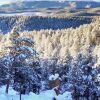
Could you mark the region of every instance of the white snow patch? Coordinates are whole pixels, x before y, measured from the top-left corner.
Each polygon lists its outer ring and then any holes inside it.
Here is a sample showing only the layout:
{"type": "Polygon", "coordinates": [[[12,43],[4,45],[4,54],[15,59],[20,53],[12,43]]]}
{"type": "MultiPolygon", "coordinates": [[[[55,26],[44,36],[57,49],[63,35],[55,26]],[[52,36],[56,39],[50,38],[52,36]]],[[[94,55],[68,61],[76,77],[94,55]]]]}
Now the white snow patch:
{"type": "Polygon", "coordinates": [[[21,13],[13,13],[5,14],[1,14],[1,16],[41,16],[45,17],[48,16],[52,16],[53,14],[54,13],[50,13],[38,12],[23,12],[21,13]]]}
{"type": "Polygon", "coordinates": [[[96,78],[98,82],[99,81],[100,83],[100,74],[98,74],[96,78]]]}
{"type": "Polygon", "coordinates": [[[54,74],[56,75],[51,75],[49,78],[49,80],[55,80],[59,78],[59,74],[54,74]]]}
{"type": "MultiPolygon", "coordinates": [[[[34,93],[30,92],[29,94],[23,95],[22,96],[22,100],[33,100],[31,99],[38,100],[52,100],[54,97],[58,100],[72,100],[72,98],[71,93],[66,91],[66,92],[61,95],[61,94],[57,96],[54,90],[48,90],[44,92],[42,92],[38,95],[34,93]]],[[[7,94],[5,93],[6,87],[7,86],[2,86],[0,89],[0,100],[19,100],[19,93],[12,89],[12,87],[9,88],[9,93],[7,94]]]]}

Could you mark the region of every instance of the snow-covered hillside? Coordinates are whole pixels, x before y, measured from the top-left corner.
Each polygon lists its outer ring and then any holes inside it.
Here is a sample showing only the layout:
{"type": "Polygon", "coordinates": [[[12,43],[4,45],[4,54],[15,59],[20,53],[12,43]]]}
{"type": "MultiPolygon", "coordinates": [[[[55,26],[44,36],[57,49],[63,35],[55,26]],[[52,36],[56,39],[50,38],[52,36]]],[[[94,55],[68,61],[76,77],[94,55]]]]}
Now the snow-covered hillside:
{"type": "Polygon", "coordinates": [[[6,14],[0,14],[0,16],[14,16],[12,17],[17,16],[40,16],[45,17],[54,15],[52,14],[54,13],[50,13],[38,12],[24,12],[22,13],[12,13],[8,14],[10,13],[6,14]]]}

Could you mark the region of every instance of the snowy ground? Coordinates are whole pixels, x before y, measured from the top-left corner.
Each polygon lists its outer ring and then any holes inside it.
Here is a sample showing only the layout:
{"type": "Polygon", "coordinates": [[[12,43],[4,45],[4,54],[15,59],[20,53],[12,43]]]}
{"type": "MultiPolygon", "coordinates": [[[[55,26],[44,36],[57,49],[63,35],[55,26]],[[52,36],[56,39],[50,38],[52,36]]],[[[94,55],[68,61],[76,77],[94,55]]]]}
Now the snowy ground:
{"type": "Polygon", "coordinates": [[[21,13],[16,13],[4,14],[0,14],[0,16],[41,16],[45,17],[48,16],[52,16],[53,14],[54,13],[49,13],[37,12],[23,12],[21,13]]]}
{"type": "MultiPolygon", "coordinates": [[[[64,94],[56,96],[55,92],[53,91],[55,90],[48,90],[44,92],[43,92],[38,95],[35,94],[31,92],[29,95],[22,95],[22,100],[53,100],[54,97],[58,98],[56,99],[59,100],[72,100],[71,97],[71,93],[69,92],[65,92],[64,94]]],[[[2,86],[0,89],[0,100],[19,100],[19,93],[15,91],[10,87],[9,90],[9,94],[5,94],[5,86],[2,86]]]]}

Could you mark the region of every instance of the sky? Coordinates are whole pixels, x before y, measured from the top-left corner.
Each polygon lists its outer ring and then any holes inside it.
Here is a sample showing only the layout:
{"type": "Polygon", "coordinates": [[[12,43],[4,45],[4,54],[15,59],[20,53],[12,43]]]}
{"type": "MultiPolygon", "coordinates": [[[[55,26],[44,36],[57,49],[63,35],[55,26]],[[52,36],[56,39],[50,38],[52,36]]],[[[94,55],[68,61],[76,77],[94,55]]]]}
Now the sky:
{"type": "MultiPolygon", "coordinates": [[[[0,5],[5,4],[6,4],[10,3],[14,1],[14,2],[17,1],[23,1],[21,0],[0,0],[0,5]]],[[[65,1],[63,0],[57,0],[58,1],[65,1]]],[[[100,1],[100,0],[93,0],[94,1],[100,1]]],[[[35,0],[30,0],[33,1],[37,1],[35,0]]],[[[49,1],[51,0],[47,0],[45,1],[49,1]]],[[[52,0],[52,1],[56,1],[56,0],[52,0]]],[[[25,1],[26,0],[24,0],[24,1],[25,1]]],[[[28,1],[29,0],[27,0],[27,1],[28,1]]],[[[43,0],[41,0],[41,1],[42,1],[43,0]]],[[[68,0],[66,0],[66,1],[67,1],[68,0]]],[[[70,1],[71,0],[69,0],[69,1],[70,1]]],[[[76,0],[76,1],[77,1],[78,0],[76,0]]],[[[80,0],[80,1],[81,1],[82,0],[80,0]]],[[[85,0],[85,1],[86,1],[87,0],[85,0]]],[[[92,1],[92,0],[91,0],[91,1],[92,1]]]]}

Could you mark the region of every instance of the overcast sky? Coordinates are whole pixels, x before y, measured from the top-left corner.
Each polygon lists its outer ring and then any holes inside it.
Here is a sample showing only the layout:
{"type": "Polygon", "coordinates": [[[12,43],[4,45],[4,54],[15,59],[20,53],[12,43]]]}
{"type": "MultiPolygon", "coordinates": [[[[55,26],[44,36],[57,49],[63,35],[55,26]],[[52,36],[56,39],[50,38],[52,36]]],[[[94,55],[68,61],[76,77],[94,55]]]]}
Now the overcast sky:
{"type": "MultiPolygon", "coordinates": [[[[12,2],[12,1],[23,1],[23,0],[0,0],[0,5],[5,4],[12,2]]],[[[93,1],[100,1],[100,0],[93,0],[93,1]]],[[[64,0],[58,0],[58,1],[64,1],[64,0]]],[[[31,1],[36,1],[36,0],[31,0],[31,1]]],[[[46,1],[50,1],[50,0],[46,0],[46,1]]],[[[52,0],[52,1],[56,1],[56,0],[52,0]]],[[[87,1],[87,0],[84,1],[87,1]]],[[[25,1],[25,0],[24,1],[25,1]]],[[[28,0],[27,0],[28,1],[28,0]]],[[[39,0],[38,0],[39,1],[39,0]]],[[[41,1],[42,1],[42,0],[41,1]]],[[[66,0],[67,1],[67,0],[66,0]]],[[[69,1],[70,1],[70,0],[69,1]]],[[[77,0],[76,0],[77,1],[77,0]]],[[[81,1],[81,0],[80,1],[81,1]]],[[[91,1],[92,1],[92,0],[91,1]]]]}

